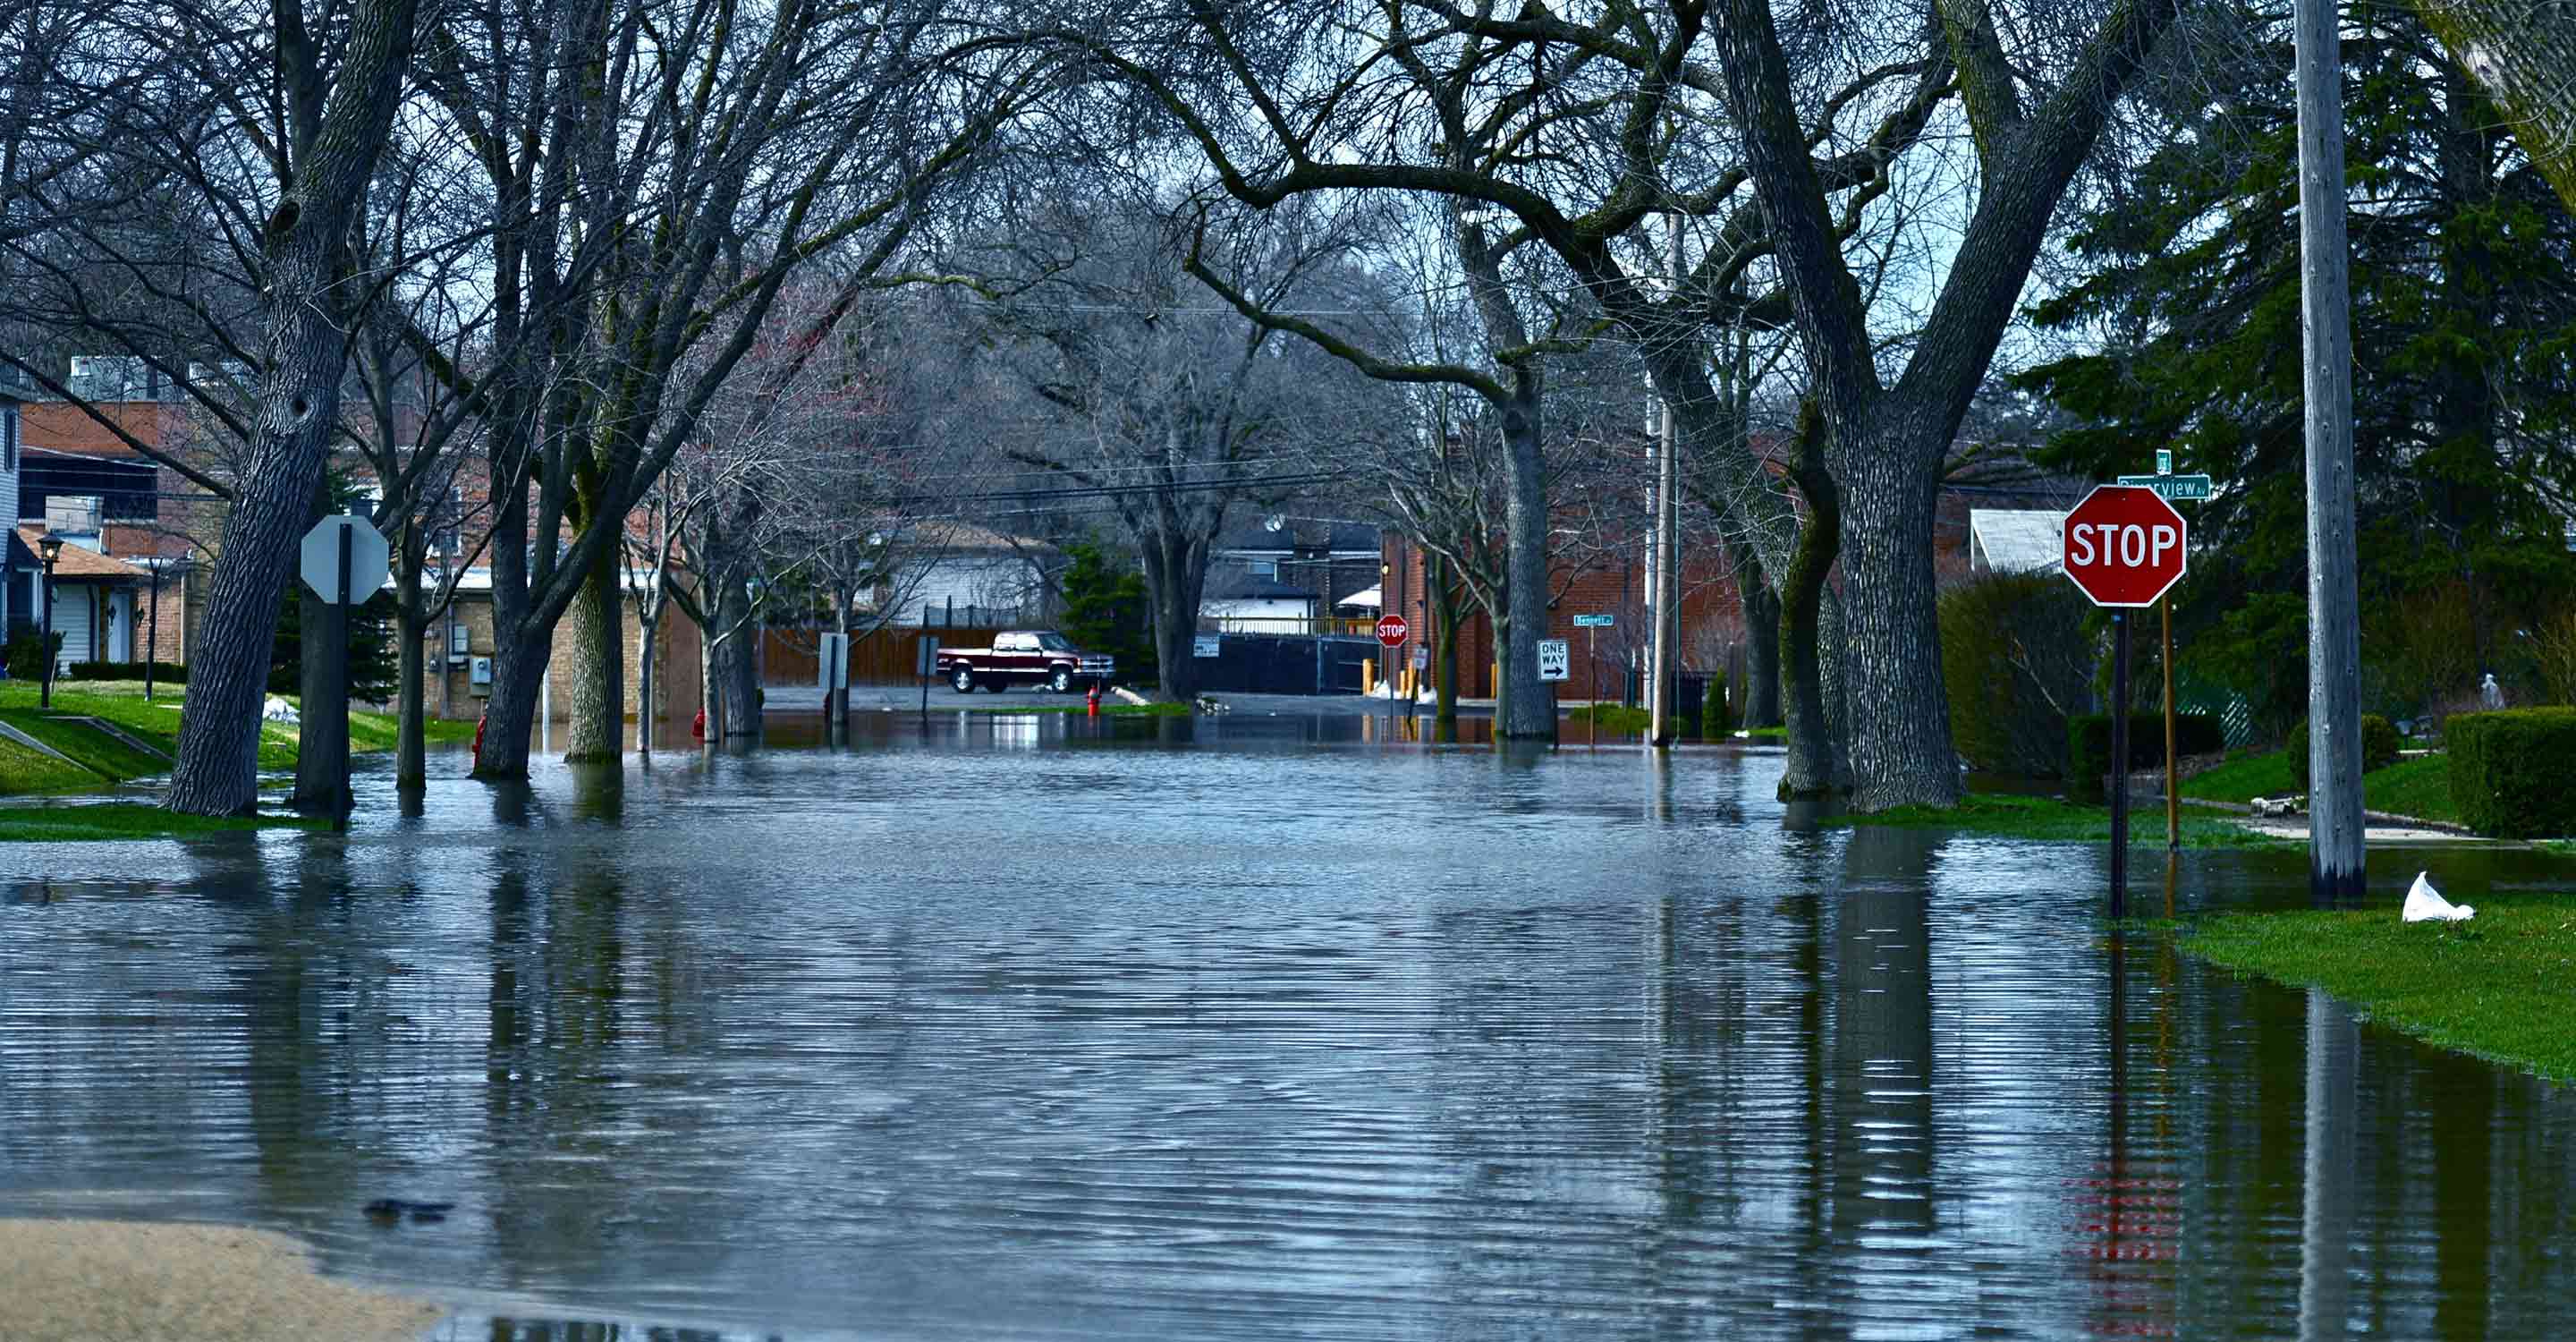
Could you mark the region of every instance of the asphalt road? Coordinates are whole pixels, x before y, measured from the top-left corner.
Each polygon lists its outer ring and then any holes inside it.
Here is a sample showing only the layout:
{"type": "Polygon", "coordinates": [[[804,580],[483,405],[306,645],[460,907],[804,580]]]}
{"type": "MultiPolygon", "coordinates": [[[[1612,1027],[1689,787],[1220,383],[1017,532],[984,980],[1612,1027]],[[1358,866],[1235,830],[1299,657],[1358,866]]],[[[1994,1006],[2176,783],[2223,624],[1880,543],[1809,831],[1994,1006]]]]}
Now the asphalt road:
{"type": "MultiPolygon", "coordinates": [[[[1209,694],[1235,712],[1352,716],[1384,714],[1385,700],[1356,695],[1319,696],[1241,693],[1218,691],[1209,694]]],[[[949,710],[1080,704],[1082,694],[1059,695],[1041,688],[1019,687],[997,694],[988,691],[960,694],[941,681],[928,687],[928,707],[949,710]]],[[[855,686],[850,690],[852,712],[871,712],[889,709],[916,711],[922,704],[922,690],[913,687],[855,686]]],[[[811,687],[768,687],[764,703],[771,713],[821,713],[822,691],[811,687]]],[[[1461,700],[1461,715],[1480,715],[1492,712],[1491,701],[1461,700]]]]}

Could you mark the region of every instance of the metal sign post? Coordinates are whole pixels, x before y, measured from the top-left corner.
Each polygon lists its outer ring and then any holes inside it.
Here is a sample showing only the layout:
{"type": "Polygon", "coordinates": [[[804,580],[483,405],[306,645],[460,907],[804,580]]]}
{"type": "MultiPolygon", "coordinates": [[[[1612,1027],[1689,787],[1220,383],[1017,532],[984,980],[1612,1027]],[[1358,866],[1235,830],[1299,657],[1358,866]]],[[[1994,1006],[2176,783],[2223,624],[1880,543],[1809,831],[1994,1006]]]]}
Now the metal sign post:
{"type": "Polygon", "coordinates": [[[917,658],[916,673],[920,683],[920,711],[922,723],[926,726],[927,698],[930,679],[935,672],[940,644],[938,637],[925,635],[917,643],[917,658]]]}
{"type": "Polygon", "coordinates": [[[347,721],[350,610],[353,600],[380,589],[389,573],[389,548],[384,537],[363,516],[334,515],[321,519],[301,539],[298,576],[315,595],[331,603],[338,644],[339,674],[321,686],[323,702],[303,704],[299,718],[305,729],[317,721],[336,724],[336,744],[329,748],[333,757],[324,761],[325,778],[307,796],[329,798],[335,831],[344,831],[355,802],[349,768],[347,721]]]}
{"type": "MultiPolygon", "coordinates": [[[[2127,789],[2129,769],[2129,706],[2130,610],[2159,604],[2184,575],[2187,562],[2187,523],[2160,491],[2115,484],[2096,488],[2064,518],[2060,567],[2094,604],[2111,608],[2114,634],[2111,722],[2111,810],[2110,899],[2113,918],[2124,916],[2127,866],[2127,789]]],[[[2170,768],[2173,741],[2169,726],[2167,755],[2170,768]]]]}

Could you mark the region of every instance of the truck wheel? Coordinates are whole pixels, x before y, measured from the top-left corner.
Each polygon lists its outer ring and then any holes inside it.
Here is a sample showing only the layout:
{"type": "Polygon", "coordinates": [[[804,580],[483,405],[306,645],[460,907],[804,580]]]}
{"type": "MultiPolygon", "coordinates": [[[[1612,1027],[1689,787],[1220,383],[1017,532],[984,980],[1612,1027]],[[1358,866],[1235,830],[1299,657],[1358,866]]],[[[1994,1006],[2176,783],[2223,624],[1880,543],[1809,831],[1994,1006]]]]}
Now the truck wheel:
{"type": "Polygon", "coordinates": [[[970,667],[960,666],[954,670],[951,682],[955,691],[960,694],[971,694],[976,687],[976,682],[970,667]]]}
{"type": "Polygon", "coordinates": [[[1070,668],[1058,666],[1052,671],[1048,684],[1053,691],[1060,694],[1071,693],[1073,688],[1073,676],[1070,668]]]}

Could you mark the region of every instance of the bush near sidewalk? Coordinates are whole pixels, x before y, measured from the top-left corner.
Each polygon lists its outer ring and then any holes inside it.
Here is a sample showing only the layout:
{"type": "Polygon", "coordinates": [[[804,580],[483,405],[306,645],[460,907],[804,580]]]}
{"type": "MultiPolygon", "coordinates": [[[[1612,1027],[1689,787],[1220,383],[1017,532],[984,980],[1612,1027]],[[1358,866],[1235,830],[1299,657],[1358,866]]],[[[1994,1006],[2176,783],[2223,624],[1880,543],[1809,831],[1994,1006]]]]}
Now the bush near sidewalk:
{"type": "Polygon", "coordinates": [[[2454,715],[2445,724],[2452,799],[2460,820],[2478,834],[2510,838],[2564,837],[2576,832],[2576,708],[2541,708],[2454,715]]]}
{"type": "MultiPolygon", "coordinates": [[[[2110,717],[2099,713],[2069,717],[2067,732],[2067,795],[2070,801],[2085,805],[2101,805],[2105,800],[2104,779],[2111,772],[2110,717]]],[[[2175,734],[2178,757],[2223,753],[2226,729],[2215,714],[2181,713],[2176,715],[2175,734]]],[[[2129,771],[2158,768],[2164,764],[2164,720],[2161,712],[2132,713],[2129,728],[2129,771]]]]}
{"type": "MultiPolygon", "coordinates": [[[[2367,774],[2392,766],[2401,756],[2401,737],[2391,720],[2378,715],[2364,714],[2361,719],[2362,773],[2367,774]]],[[[2306,796],[2311,790],[2309,722],[2302,721],[2290,730],[2285,746],[2296,792],[2306,796]]]]}

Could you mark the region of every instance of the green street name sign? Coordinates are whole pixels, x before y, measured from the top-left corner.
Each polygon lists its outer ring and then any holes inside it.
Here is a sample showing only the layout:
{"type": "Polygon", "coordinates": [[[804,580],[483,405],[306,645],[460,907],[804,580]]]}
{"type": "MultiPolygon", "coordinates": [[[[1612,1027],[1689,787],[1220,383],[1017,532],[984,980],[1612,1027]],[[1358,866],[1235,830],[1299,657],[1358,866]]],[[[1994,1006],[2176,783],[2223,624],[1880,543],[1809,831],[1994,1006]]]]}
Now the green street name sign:
{"type": "Polygon", "coordinates": [[[2167,501],[2189,501],[2206,500],[2212,497],[2212,478],[2204,474],[2191,475],[2128,475],[2117,477],[2118,485],[2150,488],[2167,501]]]}

